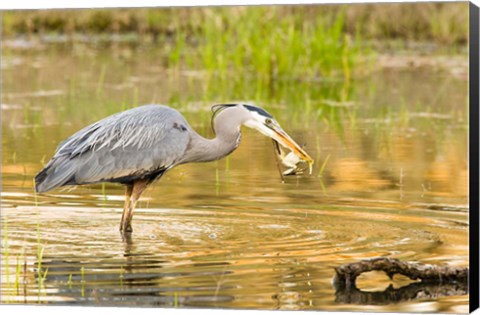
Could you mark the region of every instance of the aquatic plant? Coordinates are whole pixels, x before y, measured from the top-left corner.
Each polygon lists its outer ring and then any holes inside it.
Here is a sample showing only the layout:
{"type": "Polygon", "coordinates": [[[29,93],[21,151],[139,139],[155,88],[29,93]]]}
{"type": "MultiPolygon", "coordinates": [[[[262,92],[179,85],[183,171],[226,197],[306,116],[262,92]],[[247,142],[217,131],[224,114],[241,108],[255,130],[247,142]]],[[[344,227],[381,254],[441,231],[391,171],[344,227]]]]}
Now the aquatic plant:
{"type": "Polygon", "coordinates": [[[322,177],[324,172],[329,159],[331,155],[329,153],[324,160],[321,166],[317,176],[320,177],[322,177]]]}
{"type": "Polygon", "coordinates": [[[179,297],[178,292],[175,291],[174,293],[173,306],[174,308],[178,308],[179,304],[179,297]]]}
{"type": "Polygon", "coordinates": [[[44,283],[46,279],[48,272],[48,268],[44,271],[42,268],[43,259],[44,247],[41,243],[40,234],[40,227],[38,223],[37,225],[37,285],[38,301],[40,304],[42,294],[44,294],[43,290],[44,288],[44,283]]]}
{"type": "Polygon", "coordinates": [[[85,295],[85,273],[84,266],[82,266],[81,269],[81,297],[84,297],[85,295]]]}
{"type": "Polygon", "coordinates": [[[72,287],[72,282],[73,284],[72,279],[73,275],[71,274],[69,274],[67,282],[68,288],[71,289],[72,287]]]}
{"type": "Polygon", "coordinates": [[[5,283],[5,287],[7,292],[10,292],[10,276],[9,257],[9,253],[8,232],[8,228],[7,221],[3,220],[2,241],[2,245],[4,261],[5,275],[6,280],[5,283]]]}

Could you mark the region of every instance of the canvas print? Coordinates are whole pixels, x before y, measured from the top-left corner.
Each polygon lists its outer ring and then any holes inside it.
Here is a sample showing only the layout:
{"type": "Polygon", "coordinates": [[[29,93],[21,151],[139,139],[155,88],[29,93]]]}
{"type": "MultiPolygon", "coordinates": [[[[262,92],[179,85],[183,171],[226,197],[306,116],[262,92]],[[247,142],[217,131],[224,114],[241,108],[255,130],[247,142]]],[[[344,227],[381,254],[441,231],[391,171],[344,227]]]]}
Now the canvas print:
{"type": "Polygon", "coordinates": [[[1,92],[2,156],[1,231],[1,304],[49,305],[389,312],[465,313],[469,311],[468,277],[469,259],[469,2],[424,3],[395,3],[89,9],[9,10],[2,12],[1,92]]]}

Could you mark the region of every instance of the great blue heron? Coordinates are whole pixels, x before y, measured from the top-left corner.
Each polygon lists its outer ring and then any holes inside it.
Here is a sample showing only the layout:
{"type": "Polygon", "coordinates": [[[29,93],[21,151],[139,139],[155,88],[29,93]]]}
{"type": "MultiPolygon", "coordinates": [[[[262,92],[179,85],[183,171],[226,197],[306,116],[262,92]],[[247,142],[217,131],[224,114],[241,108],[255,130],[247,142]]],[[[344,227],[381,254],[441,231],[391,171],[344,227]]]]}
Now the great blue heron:
{"type": "Polygon", "coordinates": [[[289,137],[271,115],[260,107],[244,104],[224,104],[213,106],[212,127],[217,136],[212,139],[206,139],[195,132],[180,113],[174,109],[161,105],[145,105],[109,116],[80,130],[59,145],[54,156],[42,170],[35,177],[35,190],[40,193],[48,191],[60,186],[88,184],[102,182],[114,182],[126,184],[125,202],[120,227],[121,232],[132,232],[131,222],[136,204],[141,194],[150,183],[157,179],[174,166],[191,162],[204,162],[216,160],[226,156],[236,149],[240,142],[242,125],[252,128],[273,139],[309,163],[313,161],[306,152],[289,137]]]}

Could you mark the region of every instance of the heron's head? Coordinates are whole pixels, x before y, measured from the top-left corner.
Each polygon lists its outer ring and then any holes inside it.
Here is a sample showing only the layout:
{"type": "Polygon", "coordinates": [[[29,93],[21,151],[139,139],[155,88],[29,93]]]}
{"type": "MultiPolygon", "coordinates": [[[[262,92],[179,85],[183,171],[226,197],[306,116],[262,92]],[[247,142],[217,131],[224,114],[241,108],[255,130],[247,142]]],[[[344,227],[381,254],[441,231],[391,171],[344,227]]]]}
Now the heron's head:
{"type": "Polygon", "coordinates": [[[261,108],[253,105],[243,104],[222,104],[213,106],[212,110],[214,114],[214,118],[222,112],[230,112],[241,120],[242,124],[250,128],[258,130],[261,133],[273,139],[286,148],[289,149],[302,159],[310,164],[313,163],[313,159],[282,129],[277,121],[268,112],[261,108]]]}

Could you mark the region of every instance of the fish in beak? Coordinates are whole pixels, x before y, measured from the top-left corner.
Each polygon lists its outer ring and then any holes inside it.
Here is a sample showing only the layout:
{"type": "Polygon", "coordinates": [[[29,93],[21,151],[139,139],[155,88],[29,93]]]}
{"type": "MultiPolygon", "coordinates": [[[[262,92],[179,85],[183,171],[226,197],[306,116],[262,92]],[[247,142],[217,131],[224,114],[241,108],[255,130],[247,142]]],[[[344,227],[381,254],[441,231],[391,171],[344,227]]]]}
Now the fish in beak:
{"type": "Polygon", "coordinates": [[[287,134],[273,118],[267,117],[261,120],[259,119],[253,119],[246,122],[245,126],[253,128],[259,131],[263,134],[271,138],[285,148],[289,150],[302,161],[306,162],[309,167],[309,174],[311,174],[314,160],[287,134]]]}

